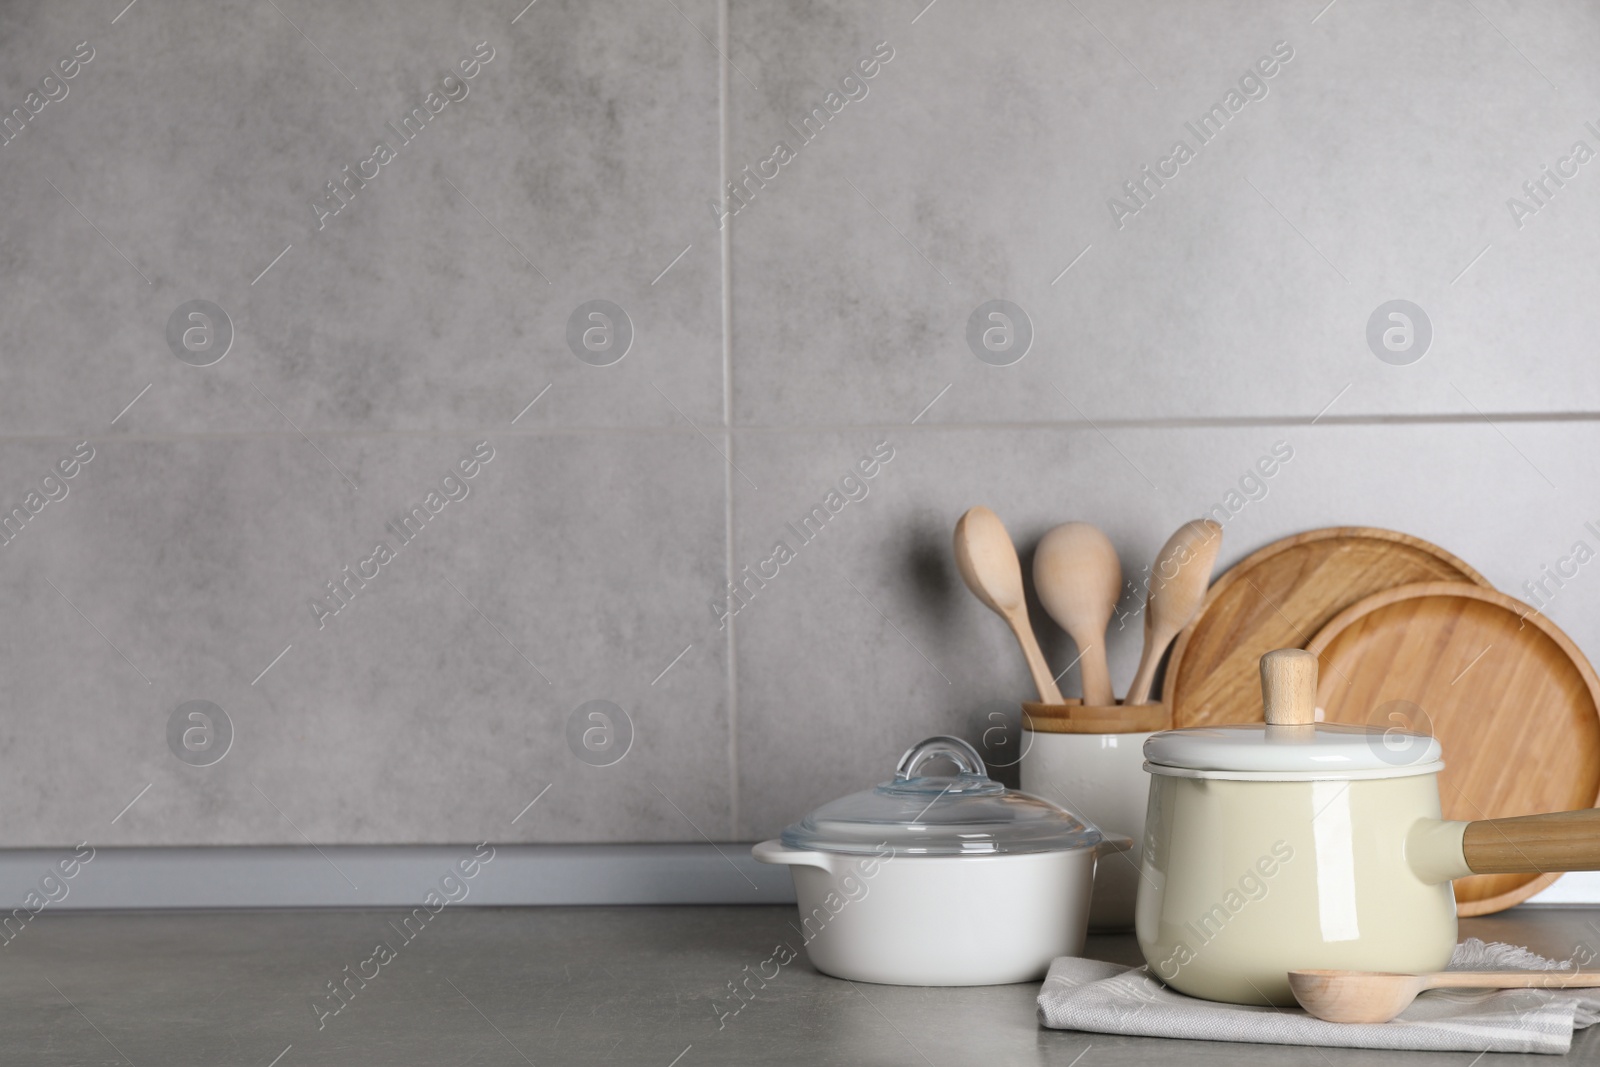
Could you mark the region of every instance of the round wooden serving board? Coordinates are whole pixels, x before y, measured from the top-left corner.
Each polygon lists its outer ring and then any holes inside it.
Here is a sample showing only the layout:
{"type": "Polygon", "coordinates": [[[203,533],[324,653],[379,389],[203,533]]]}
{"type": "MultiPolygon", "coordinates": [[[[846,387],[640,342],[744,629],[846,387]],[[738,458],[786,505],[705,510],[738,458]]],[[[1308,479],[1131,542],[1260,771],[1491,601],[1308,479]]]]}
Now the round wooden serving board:
{"type": "MultiPolygon", "coordinates": [[[[1522,602],[1491,589],[1448,581],[1407,585],[1377,593],[1343,611],[1320,630],[1306,648],[1319,656],[1318,707],[1324,721],[1372,725],[1434,735],[1443,745],[1445,768],[1439,779],[1444,818],[1469,821],[1586,808],[1600,803],[1600,680],[1582,653],[1560,629],[1522,602]]],[[[1476,875],[1454,882],[1459,914],[1469,916],[1496,912],[1527,899],[1558,878],[1559,874],[1476,875]]]]}
{"type": "Polygon", "coordinates": [[[1490,585],[1474,569],[1436,545],[1402,533],[1370,527],[1333,527],[1306,532],[1272,543],[1240,561],[1213,584],[1197,614],[1176,640],[1168,665],[1161,700],[1171,711],[1175,728],[1262,721],[1259,658],[1277,648],[1302,648],[1335,615],[1369,595],[1403,584],[1441,580],[1490,585]]]}

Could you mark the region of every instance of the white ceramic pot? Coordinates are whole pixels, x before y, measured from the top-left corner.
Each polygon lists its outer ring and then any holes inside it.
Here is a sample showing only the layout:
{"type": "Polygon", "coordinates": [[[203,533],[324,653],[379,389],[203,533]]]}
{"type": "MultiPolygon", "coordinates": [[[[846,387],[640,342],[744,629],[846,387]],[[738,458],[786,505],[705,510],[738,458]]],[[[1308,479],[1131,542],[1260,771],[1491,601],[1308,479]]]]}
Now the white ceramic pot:
{"type": "Polygon", "coordinates": [[[1093,826],[1043,800],[1012,791],[988,778],[978,753],[960,739],[937,736],[907,751],[893,781],[827,804],[785,830],[782,838],[756,844],[752,855],[761,862],[790,865],[796,889],[804,947],[816,969],[836,977],[886,984],[943,986],[999,984],[1039,980],[1055,957],[1082,950],[1097,854],[1129,847],[1126,838],[1108,840],[1093,826]],[[955,777],[921,776],[922,764],[941,756],[957,765],[955,777]]]}
{"type": "Polygon", "coordinates": [[[818,970],[840,978],[886,984],[937,986],[985,985],[1038,981],[1056,956],[1079,954],[1083,947],[1096,854],[1093,848],[1020,855],[946,856],[887,855],[882,858],[786,848],[776,839],[757,844],[752,852],[758,861],[791,865],[799,910],[799,927],[809,959],[818,970]]]}
{"type": "Polygon", "coordinates": [[[1395,730],[1313,723],[1316,656],[1297,650],[1279,650],[1261,661],[1267,724],[1186,729],[1154,734],[1144,746],[1151,783],[1136,918],[1137,941],[1154,975],[1180,992],[1207,999],[1247,1004],[1294,1005],[1286,972],[1303,968],[1417,973],[1440,970],[1449,962],[1458,935],[1451,879],[1473,873],[1600,869],[1600,811],[1567,812],[1470,823],[1442,820],[1436,777],[1444,767],[1437,739],[1395,730]]]}
{"type": "Polygon", "coordinates": [[[1105,834],[1125,835],[1134,841],[1133,851],[1105,856],[1096,869],[1088,922],[1090,929],[1115,930],[1133,927],[1146,812],[1150,795],[1148,774],[1144,771],[1142,746],[1152,733],[1077,734],[1024,730],[1020,778],[1022,790],[1071,810],[1095,824],[1105,834]]]}

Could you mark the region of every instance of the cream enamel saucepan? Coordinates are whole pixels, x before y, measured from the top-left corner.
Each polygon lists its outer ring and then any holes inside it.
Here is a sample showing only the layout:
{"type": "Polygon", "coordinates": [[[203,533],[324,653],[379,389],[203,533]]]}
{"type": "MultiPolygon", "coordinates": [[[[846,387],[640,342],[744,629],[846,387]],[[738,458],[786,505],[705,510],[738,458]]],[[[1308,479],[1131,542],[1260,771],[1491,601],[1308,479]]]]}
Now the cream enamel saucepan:
{"type": "Polygon", "coordinates": [[[1393,730],[1313,722],[1318,659],[1302,650],[1278,650],[1261,658],[1266,723],[1168,731],[1151,736],[1144,747],[1151,787],[1136,911],[1137,940],[1153,974],[1177,991],[1214,1001],[1293,1006],[1287,971],[1317,969],[1427,973],[1444,969],[1458,938],[1452,879],[1470,874],[1600,869],[1600,809],[1471,822],[1443,821],[1436,780],[1444,765],[1437,739],[1393,730]]]}

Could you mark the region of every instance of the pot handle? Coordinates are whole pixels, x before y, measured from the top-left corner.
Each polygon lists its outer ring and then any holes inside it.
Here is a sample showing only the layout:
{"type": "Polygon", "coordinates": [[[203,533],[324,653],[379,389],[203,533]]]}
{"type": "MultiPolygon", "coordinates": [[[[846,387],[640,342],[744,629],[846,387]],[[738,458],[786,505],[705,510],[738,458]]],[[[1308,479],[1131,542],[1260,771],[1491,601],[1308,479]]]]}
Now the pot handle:
{"type": "Polygon", "coordinates": [[[825,854],[809,850],[793,849],[785,847],[779,839],[770,839],[752,846],[752,855],[755,860],[766,864],[811,866],[826,870],[832,870],[825,854]]]}
{"type": "Polygon", "coordinates": [[[1112,854],[1130,851],[1133,846],[1133,839],[1126,835],[1110,833],[1104,833],[1102,839],[1095,847],[1095,854],[1097,859],[1112,854]]]}
{"type": "Polygon", "coordinates": [[[1600,808],[1471,822],[1466,825],[1462,841],[1462,854],[1472,873],[1485,874],[1600,870],[1600,808]]]}

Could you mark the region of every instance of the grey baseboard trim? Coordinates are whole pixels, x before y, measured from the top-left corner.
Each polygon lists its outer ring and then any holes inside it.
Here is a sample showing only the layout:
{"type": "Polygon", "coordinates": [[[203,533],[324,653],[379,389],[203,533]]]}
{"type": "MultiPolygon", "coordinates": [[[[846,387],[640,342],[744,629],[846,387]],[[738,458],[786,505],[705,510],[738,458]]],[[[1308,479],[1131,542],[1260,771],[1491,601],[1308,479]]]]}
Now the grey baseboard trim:
{"type": "Polygon", "coordinates": [[[749,844],[495,845],[492,858],[465,879],[456,865],[474,860],[476,846],[188,847],[100,848],[85,862],[73,863],[74,849],[0,849],[0,910],[163,909],[416,906],[433,890],[458,905],[497,906],[554,905],[782,904],[796,900],[788,869],[754,862],[749,844]]]}
{"type": "MultiPolygon", "coordinates": [[[[423,903],[430,890],[454,904],[472,906],[793,904],[795,896],[788,869],[754,862],[747,843],[724,844],[499,845],[470,879],[457,866],[487,853],[487,846],[166,847],[97,849],[85,863],[89,849],[0,849],[0,941],[18,919],[12,910],[143,909],[412,907],[423,903]]],[[[1600,871],[1567,875],[1533,899],[1535,905],[1588,905],[1600,904],[1600,871]]]]}

